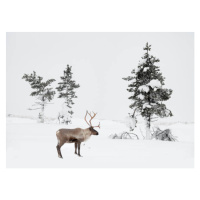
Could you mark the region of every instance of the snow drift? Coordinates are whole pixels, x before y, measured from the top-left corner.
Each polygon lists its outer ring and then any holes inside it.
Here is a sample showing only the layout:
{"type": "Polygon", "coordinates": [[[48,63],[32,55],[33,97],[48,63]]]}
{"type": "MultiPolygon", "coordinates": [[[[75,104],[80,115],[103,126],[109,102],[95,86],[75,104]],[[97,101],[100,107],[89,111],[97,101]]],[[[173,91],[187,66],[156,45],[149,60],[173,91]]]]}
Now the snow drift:
{"type": "MultiPolygon", "coordinates": [[[[39,168],[43,167],[48,168],[53,168],[57,167],[62,168],[86,168],[90,167],[97,168],[106,168],[110,167],[115,168],[123,167],[130,168],[149,168],[184,167],[194,167],[194,142],[193,137],[194,129],[193,124],[187,124],[179,123],[168,125],[161,125],[162,129],[169,128],[171,129],[173,134],[178,137],[179,142],[173,142],[153,140],[147,141],[142,139],[141,133],[143,129],[143,124],[138,124],[136,131],[141,140],[129,140],[131,139],[116,140],[110,139],[109,135],[129,130],[125,123],[106,120],[101,120],[101,129],[98,131],[100,135],[91,137],[89,140],[81,145],[81,153],[83,157],[79,157],[74,154],[74,144],[65,144],[62,148],[63,159],[59,159],[56,150],[57,141],[56,136],[56,131],[60,128],[65,128],[67,125],[53,124],[38,124],[33,120],[29,119],[11,118],[7,118],[7,167],[11,168],[15,167],[24,168],[39,168]]],[[[75,127],[87,128],[87,127],[83,119],[74,119],[72,124],[67,127],[70,128],[77,128],[75,127]]]]}

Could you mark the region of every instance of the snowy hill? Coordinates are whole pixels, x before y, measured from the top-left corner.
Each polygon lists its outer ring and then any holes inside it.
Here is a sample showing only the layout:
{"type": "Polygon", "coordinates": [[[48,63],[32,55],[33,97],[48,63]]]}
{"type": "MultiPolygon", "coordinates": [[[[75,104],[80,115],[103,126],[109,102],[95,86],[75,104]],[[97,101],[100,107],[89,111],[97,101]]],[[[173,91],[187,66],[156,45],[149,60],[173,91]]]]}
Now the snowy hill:
{"type": "MultiPolygon", "coordinates": [[[[72,124],[68,126],[56,123],[56,120],[50,122],[45,124],[39,124],[36,120],[32,119],[15,117],[7,117],[7,167],[48,167],[46,168],[59,167],[66,168],[71,167],[75,168],[96,167],[139,167],[143,168],[148,167],[194,167],[194,125],[191,123],[187,124],[181,123],[160,125],[160,129],[171,128],[173,135],[178,136],[178,142],[171,142],[154,140],[148,141],[142,139],[141,131],[143,133],[144,125],[140,123],[135,131],[141,140],[117,139],[110,139],[109,135],[129,130],[125,123],[108,120],[101,120],[101,128],[98,136],[92,136],[88,141],[81,144],[81,153],[83,157],[79,157],[74,154],[74,144],[65,144],[61,149],[63,155],[63,159],[58,158],[56,149],[57,141],[55,133],[59,128],[75,128],[79,127],[84,128],[88,127],[83,119],[74,119],[72,124]]],[[[94,124],[100,120],[94,120],[94,124]]]]}

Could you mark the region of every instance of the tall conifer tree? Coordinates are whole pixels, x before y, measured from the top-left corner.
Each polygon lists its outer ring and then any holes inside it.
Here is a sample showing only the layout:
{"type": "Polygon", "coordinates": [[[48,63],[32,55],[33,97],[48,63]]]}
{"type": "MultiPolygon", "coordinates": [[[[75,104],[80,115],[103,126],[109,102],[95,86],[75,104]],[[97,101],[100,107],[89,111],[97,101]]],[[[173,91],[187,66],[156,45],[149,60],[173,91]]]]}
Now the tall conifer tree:
{"type": "Polygon", "coordinates": [[[62,81],[62,82],[57,83],[60,85],[56,88],[58,90],[59,94],[58,98],[63,98],[64,100],[65,108],[66,106],[67,110],[66,112],[62,112],[62,114],[59,113],[59,118],[62,118],[62,123],[66,123],[67,124],[71,122],[71,119],[74,112],[72,111],[72,107],[74,103],[73,99],[76,98],[77,98],[75,90],[76,89],[80,87],[80,85],[75,82],[72,78],[72,66],[67,65],[66,70],[65,68],[63,76],[60,77],[62,81]]]}
{"type": "Polygon", "coordinates": [[[54,98],[55,92],[50,86],[52,85],[50,84],[56,80],[54,79],[50,79],[45,82],[44,80],[42,83],[43,78],[37,75],[35,71],[33,71],[30,75],[26,74],[23,75],[22,79],[25,79],[25,81],[29,82],[30,85],[33,90],[34,88],[34,91],[29,95],[34,96],[35,96],[37,100],[33,106],[35,107],[33,108],[29,108],[29,110],[35,110],[40,109],[41,111],[38,116],[41,123],[44,123],[44,114],[45,106],[54,98]]]}
{"type": "Polygon", "coordinates": [[[172,113],[166,106],[163,102],[171,98],[172,90],[170,89],[163,88],[164,84],[164,79],[165,79],[160,71],[159,66],[155,65],[161,61],[149,53],[151,50],[151,46],[147,42],[146,45],[143,49],[146,51],[142,58],[142,62],[140,62],[136,70],[134,69],[131,71],[132,75],[122,79],[132,82],[128,86],[128,90],[131,94],[130,98],[133,103],[129,106],[133,111],[131,117],[135,118],[135,113],[138,112],[145,118],[146,122],[146,139],[151,139],[151,134],[150,130],[151,126],[151,122],[156,118],[159,117],[163,118],[164,117],[172,116],[172,113]]]}

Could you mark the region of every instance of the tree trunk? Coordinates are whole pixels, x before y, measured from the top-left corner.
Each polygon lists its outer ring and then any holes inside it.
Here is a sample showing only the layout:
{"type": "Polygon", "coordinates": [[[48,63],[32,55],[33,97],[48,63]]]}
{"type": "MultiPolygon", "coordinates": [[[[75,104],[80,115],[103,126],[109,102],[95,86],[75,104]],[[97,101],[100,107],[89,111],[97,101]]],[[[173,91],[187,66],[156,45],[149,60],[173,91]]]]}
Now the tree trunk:
{"type": "MultiPolygon", "coordinates": [[[[146,140],[150,140],[151,138],[150,125],[151,127],[151,114],[149,113],[146,119],[146,140]]],[[[151,101],[150,94],[150,90],[148,93],[148,102],[150,106],[150,99],[151,101]]],[[[148,48],[147,50],[147,55],[148,53],[148,48]]]]}
{"type": "Polygon", "coordinates": [[[151,139],[150,124],[150,118],[146,118],[146,138],[144,139],[149,140],[151,139]]]}
{"type": "Polygon", "coordinates": [[[40,122],[43,123],[44,123],[44,102],[41,106],[41,117],[40,122]]]}

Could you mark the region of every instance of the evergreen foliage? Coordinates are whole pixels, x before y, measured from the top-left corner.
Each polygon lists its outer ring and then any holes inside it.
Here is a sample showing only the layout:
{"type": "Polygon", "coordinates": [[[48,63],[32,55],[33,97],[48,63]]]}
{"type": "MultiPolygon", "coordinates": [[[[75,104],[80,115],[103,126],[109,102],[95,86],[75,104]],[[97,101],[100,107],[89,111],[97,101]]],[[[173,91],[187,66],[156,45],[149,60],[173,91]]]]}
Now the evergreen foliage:
{"type": "Polygon", "coordinates": [[[160,118],[172,116],[172,111],[168,110],[166,106],[163,102],[171,98],[172,90],[170,89],[163,88],[165,79],[160,71],[159,66],[155,65],[161,61],[149,53],[151,50],[151,46],[147,42],[146,45],[143,49],[146,51],[142,58],[142,62],[140,62],[136,70],[134,69],[131,71],[132,75],[122,79],[130,82],[127,91],[131,93],[129,99],[133,101],[129,107],[134,111],[131,117],[135,118],[135,113],[138,112],[145,118],[147,123],[147,126],[150,130],[151,123],[156,117],[160,117],[160,118]]]}
{"type": "Polygon", "coordinates": [[[35,110],[40,109],[41,111],[38,116],[39,119],[43,124],[44,120],[44,109],[47,104],[54,98],[55,92],[50,86],[52,85],[50,84],[56,80],[54,79],[50,79],[45,82],[46,81],[42,81],[43,79],[43,78],[37,75],[35,71],[33,71],[30,75],[26,74],[23,75],[22,79],[26,79],[24,80],[30,83],[31,88],[35,91],[31,92],[30,96],[35,96],[38,101],[36,102],[35,103],[33,106],[39,106],[39,109],[38,107],[30,109],[28,110],[35,110]]]}
{"type": "Polygon", "coordinates": [[[60,77],[62,81],[58,83],[59,86],[55,88],[58,90],[59,94],[58,98],[63,98],[64,100],[64,104],[66,105],[67,111],[66,113],[64,112],[61,117],[59,112],[59,118],[62,118],[62,123],[66,123],[67,124],[71,122],[71,119],[74,112],[72,111],[72,107],[74,104],[73,98],[77,98],[75,90],[76,89],[80,87],[80,85],[75,82],[72,78],[72,66],[67,65],[66,70],[65,68],[63,76],[60,77]]]}

